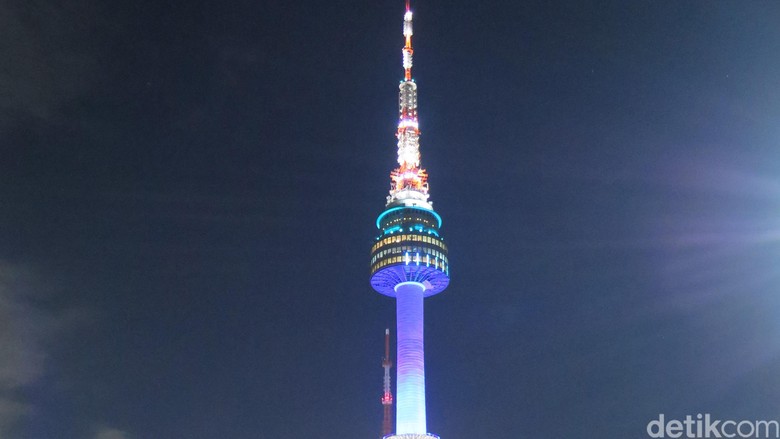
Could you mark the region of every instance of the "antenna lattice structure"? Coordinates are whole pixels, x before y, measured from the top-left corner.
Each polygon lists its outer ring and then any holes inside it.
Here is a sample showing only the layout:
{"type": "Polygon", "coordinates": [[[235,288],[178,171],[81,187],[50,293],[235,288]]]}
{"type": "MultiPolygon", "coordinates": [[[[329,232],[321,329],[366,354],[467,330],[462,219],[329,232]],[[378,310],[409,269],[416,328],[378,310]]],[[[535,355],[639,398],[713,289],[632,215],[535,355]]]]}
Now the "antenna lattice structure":
{"type": "Polygon", "coordinates": [[[384,356],[382,360],[382,366],[384,370],[383,387],[383,394],[381,400],[383,407],[383,414],[382,437],[392,434],[393,399],[391,388],[390,368],[392,367],[392,362],[390,359],[390,341],[389,328],[385,330],[385,347],[384,356]]]}

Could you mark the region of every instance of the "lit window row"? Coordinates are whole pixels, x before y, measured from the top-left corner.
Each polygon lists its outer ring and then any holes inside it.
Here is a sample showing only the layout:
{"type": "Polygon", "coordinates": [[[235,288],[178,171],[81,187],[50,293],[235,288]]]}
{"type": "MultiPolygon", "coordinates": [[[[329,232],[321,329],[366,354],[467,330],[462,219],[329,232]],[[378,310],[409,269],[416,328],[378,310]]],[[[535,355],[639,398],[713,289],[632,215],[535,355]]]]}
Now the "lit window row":
{"type": "Polygon", "coordinates": [[[402,255],[381,260],[374,266],[372,266],[371,272],[372,274],[384,267],[390,265],[402,263],[406,265],[415,265],[419,266],[424,265],[429,267],[433,267],[448,274],[448,268],[446,260],[441,260],[434,258],[427,254],[412,254],[407,252],[402,255]]]}
{"type": "Polygon", "coordinates": [[[412,234],[406,234],[402,235],[398,235],[385,238],[375,244],[374,245],[371,250],[372,254],[377,249],[389,244],[398,243],[405,241],[422,242],[437,245],[447,251],[447,246],[442,241],[431,236],[412,234]]]}
{"type": "Polygon", "coordinates": [[[372,267],[372,273],[375,272],[385,266],[389,265],[403,262],[403,257],[401,256],[397,256],[391,258],[380,261],[377,265],[372,267]]]}
{"type": "Polygon", "coordinates": [[[434,260],[436,261],[440,260],[444,263],[448,262],[447,256],[443,253],[435,249],[425,248],[420,249],[415,246],[400,246],[386,249],[379,252],[373,256],[370,263],[373,265],[376,261],[381,259],[386,256],[393,254],[398,254],[402,253],[407,254],[419,254],[422,250],[422,258],[427,258],[430,265],[430,260],[434,260]]]}

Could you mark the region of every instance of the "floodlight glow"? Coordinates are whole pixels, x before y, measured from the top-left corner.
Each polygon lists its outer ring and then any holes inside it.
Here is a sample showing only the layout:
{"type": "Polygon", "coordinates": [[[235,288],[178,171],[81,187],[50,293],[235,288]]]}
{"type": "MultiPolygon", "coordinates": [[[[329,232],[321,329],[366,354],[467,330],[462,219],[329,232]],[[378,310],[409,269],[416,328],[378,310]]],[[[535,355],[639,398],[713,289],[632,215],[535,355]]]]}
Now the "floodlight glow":
{"type": "Polygon", "coordinates": [[[425,403],[424,349],[423,330],[423,295],[425,288],[423,284],[415,282],[404,282],[395,286],[397,307],[397,382],[396,399],[397,403],[396,416],[396,434],[427,434],[425,403]]]}
{"type": "Polygon", "coordinates": [[[408,119],[403,119],[399,124],[399,128],[411,128],[418,129],[420,124],[416,121],[408,119]]]}

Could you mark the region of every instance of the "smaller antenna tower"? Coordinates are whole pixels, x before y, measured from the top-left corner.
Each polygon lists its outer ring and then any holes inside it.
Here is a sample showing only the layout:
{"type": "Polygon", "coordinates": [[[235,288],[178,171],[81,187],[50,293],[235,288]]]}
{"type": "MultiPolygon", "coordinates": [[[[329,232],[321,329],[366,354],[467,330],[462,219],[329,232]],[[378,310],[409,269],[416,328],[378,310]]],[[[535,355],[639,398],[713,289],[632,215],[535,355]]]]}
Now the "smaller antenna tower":
{"type": "Polygon", "coordinates": [[[384,369],[384,382],[383,395],[381,399],[381,402],[383,406],[384,413],[382,431],[382,437],[387,436],[391,434],[393,430],[392,426],[393,408],[393,396],[391,391],[390,370],[392,366],[389,353],[390,345],[390,341],[389,328],[385,330],[385,349],[384,356],[382,360],[382,366],[384,369]]]}

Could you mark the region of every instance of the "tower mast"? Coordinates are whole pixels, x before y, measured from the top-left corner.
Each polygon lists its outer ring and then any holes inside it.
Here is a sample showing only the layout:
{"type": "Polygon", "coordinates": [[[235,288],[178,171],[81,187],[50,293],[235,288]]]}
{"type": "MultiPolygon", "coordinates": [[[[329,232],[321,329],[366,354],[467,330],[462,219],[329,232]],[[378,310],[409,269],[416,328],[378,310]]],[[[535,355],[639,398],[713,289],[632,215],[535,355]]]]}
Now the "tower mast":
{"type": "Polygon", "coordinates": [[[396,135],[397,139],[397,161],[399,165],[391,174],[392,183],[390,193],[386,200],[388,204],[402,200],[430,209],[431,205],[428,201],[428,188],[426,171],[420,167],[419,139],[420,133],[417,112],[417,86],[412,77],[413,55],[412,40],[413,30],[412,21],[413,15],[407,0],[404,17],[403,32],[405,43],[402,49],[402,65],[404,69],[404,79],[399,86],[399,122],[396,135]]]}
{"type": "Polygon", "coordinates": [[[383,391],[383,395],[381,399],[384,413],[383,418],[382,437],[392,434],[393,396],[391,390],[390,368],[392,367],[389,350],[390,342],[389,327],[385,331],[385,351],[382,363],[384,370],[383,391]]]}

